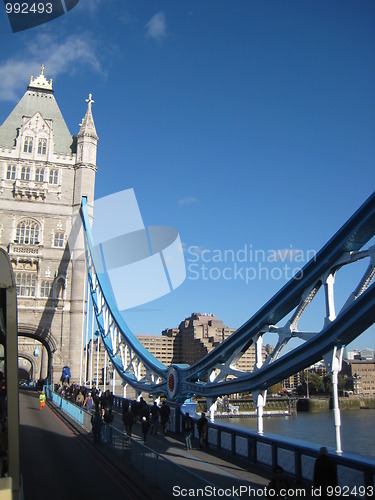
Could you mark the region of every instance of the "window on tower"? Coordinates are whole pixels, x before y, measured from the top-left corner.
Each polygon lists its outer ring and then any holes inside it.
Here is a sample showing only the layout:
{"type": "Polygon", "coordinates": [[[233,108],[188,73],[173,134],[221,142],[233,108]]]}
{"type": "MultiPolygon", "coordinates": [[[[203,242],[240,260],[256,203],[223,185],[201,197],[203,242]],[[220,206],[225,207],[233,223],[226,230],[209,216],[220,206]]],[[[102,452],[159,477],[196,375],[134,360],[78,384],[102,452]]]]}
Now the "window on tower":
{"type": "Polygon", "coordinates": [[[35,297],[36,279],[37,274],[34,272],[15,272],[17,295],[27,297],[35,297]]]}
{"type": "Polygon", "coordinates": [[[56,169],[51,169],[49,173],[49,184],[53,184],[57,185],[58,183],[58,170],[56,169]]]}
{"type": "Polygon", "coordinates": [[[38,140],[38,151],[37,149],[38,154],[45,155],[47,150],[47,139],[46,139],[43,138],[38,140]]]}
{"type": "Polygon", "coordinates": [[[53,283],[51,280],[43,280],[41,282],[40,295],[43,299],[44,298],[50,297],[53,283]]]}
{"type": "Polygon", "coordinates": [[[44,182],[45,170],[44,168],[37,168],[35,171],[35,181],[40,182],[44,182]]]}
{"type": "Polygon", "coordinates": [[[29,181],[30,179],[30,167],[22,167],[21,172],[21,180],[25,181],[29,181]]]}
{"type": "Polygon", "coordinates": [[[32,152],[33,144],[33,139],[34,138],[26,136],[24,142],[24,147],[23,151],[26,153],[30,153],[32,152]]]}
{"type": "Polygon", "coordinates": [[[56,232],[54,236],[54,247],[58,247],[60,248],[64,247],[64,233],[62,232],[56,232]]]}
{"type": "Polygon", "coordinates": [[[20,244],[33,245],[39,244],[39,237],[40,229],[38,223],[30,219],[26,219],[18,223],[16,231],[16,243],[20,244]]]}
{"type": "Polygon", "coordinates": [[[7,169],[6,178],[8,180],[15,180],[16,176],[16,166],[14,165],[8,165],[7,169]]]}

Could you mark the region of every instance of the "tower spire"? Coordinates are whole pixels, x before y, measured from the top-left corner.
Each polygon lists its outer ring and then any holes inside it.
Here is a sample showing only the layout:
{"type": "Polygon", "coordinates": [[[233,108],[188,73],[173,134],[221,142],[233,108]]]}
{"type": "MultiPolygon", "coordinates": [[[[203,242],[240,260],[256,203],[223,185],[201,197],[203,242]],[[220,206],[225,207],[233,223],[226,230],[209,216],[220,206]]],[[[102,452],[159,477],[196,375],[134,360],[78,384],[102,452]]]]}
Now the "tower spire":
{"type": "Polygon", "coordinates": [[[97,135],[93,117],[92,112],[92,105],[95,101],[92,99],[92,95],[90,92],[88,99],[85,100],[88,104],[86,113],[80,125],[80,130],[78,134],[78,138],[86,136],[92,137],[96,140],[99,140],[97,135]]]}

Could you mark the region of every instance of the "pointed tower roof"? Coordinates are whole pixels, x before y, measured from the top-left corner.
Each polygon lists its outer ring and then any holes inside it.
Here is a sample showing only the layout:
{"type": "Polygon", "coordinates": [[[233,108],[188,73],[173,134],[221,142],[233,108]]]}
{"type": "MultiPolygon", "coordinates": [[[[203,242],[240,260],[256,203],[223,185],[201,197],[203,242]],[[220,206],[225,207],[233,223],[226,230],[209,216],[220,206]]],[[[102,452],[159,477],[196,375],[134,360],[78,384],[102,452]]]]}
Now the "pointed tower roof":
{"type": "Polygon", "coordinates": [[[14,147],[18,133],[24,122],[24,117],[32,118],[38,111],[46,121],[51,119],[52,123],[54,142],[54,149],[55,153],[69,155],[73,153],[73,138],[67,126],[53,94],[52,84],[52,80],[48,81],[44,75],[44,66],[42,66],[41,73],[35,80],[31,77],[30,83],[25,94],[4,122],[0,127],[0,147],[4,147],[10,149],[14,147]]]}
{"type": "Polygon", "coordinates": [[[80,130],[77,137],[79,138],[81,137],[88,136],[98,140],[98,136],[97,135],[93,117],[92,112],[92,104],[95,102],[92,98],[92,94],[90,92],[89,97],[86,101],[88,104],[87,110],[84,118],[80,126],[80,130]]]}

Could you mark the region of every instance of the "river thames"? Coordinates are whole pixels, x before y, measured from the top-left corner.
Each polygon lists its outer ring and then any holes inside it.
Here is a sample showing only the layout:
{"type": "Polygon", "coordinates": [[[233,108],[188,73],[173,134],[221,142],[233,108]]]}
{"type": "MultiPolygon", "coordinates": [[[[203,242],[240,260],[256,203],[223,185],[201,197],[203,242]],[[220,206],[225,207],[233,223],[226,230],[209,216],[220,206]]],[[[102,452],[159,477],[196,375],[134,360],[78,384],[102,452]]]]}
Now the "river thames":
{"type": "MultiPolygon", "coordinates": [[[[313,444],[336,449],[335,436],[335,430],[333,420],[333,413],[330,411],[321,411],[317,413],[309,413],[301,412],[296,415],[290,416],[264,417],[264,433],[270,433],[285,437],[307,441],[313,444]]],[[[375,434],[374,430],[375,420],[375,409],[362,409],[360,410],[351,410],[341,411],[341,432],[342,450],[345,452],[351,452],[370,457],[375,458],[375,434]]],[[[255,430],[257,429],[257,419],[253,417],[247,418],[248,417],[219,419],[216,422],[236,426],[249,428],[255,430]]]]}

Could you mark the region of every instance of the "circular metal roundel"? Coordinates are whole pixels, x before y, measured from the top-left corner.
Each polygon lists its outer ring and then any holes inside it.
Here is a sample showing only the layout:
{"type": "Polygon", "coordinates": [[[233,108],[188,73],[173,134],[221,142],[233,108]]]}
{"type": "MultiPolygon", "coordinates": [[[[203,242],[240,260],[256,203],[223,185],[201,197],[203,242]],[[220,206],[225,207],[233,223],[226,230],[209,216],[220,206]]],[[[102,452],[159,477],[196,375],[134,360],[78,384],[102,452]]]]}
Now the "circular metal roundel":
{"type": "Polygon", "coordinates": [[[170,367],[168,373],[167,381],[168,399],[173,399],[175,395],[177,390],[178,380],[178,374],[176,369],[172,367],[170,367]]]}

